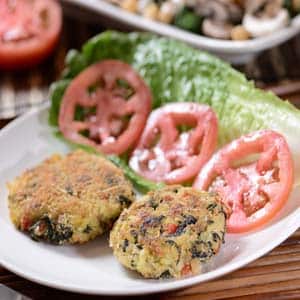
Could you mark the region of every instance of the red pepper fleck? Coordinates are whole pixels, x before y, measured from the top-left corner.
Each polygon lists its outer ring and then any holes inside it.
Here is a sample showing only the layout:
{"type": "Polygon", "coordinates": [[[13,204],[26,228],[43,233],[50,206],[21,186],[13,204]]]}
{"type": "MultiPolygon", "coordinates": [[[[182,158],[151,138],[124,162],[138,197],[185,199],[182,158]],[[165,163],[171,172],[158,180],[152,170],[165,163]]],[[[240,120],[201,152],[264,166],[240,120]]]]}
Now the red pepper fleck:
{"type": "Polygon", "coordinates": [[[191,274],[192,271],[191,266],[190,264],[185,264],[181,271],[181,275],[184,276],[191,274]]]}
{"type": "Polygon", "coordinates": [[[185,191],[182,196],[184,199],[188,198],[189,200],[192,196],[191,193],[189,191],[185,191]]]}
{"type": "Polygon", "coordinates": [[[32,224],[31,220],[26,216],[23,216],[21,220],[21,225],[20,223],[21,230],[27,231],[32,224]]]}
{"type": "Polygon", "coordinates": [[[169,195],[165,195],[164,198],[165,201],[172,201],[173,199],[173,197],[169,195]]]}
{"type": "Polygon", "coordinates": [[[172,223],[171,223],[167,225],[167,231],[166,229],[167,233],[171,234],[175,233],[178,227],[176,224],[172,223]]]}

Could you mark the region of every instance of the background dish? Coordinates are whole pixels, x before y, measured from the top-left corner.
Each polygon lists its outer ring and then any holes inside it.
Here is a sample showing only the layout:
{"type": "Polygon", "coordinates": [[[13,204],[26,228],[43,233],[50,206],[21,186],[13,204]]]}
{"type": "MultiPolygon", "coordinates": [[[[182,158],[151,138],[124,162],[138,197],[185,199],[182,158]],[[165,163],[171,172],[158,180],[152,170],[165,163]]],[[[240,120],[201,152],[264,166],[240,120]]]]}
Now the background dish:
{"type": "Polygon", "coordinates": [[[300,32],[300,14],[293,19],[291,25],[270,35],[264,37],[243,41],[234,41],[212,39],[185,31],[172,26],[146,19],[141,16],[129,13],[103,0],[62,0],[67,13],[74,15],[99,24],[104,24],[114,28],[117,28],[125,25],[128,29],[137,29],[152,32],[177,39],[187,43],[197,48],[211,52],[228,61],[235,64],[242,64],[247,62],[260,52],[278,45],[291,38],[300,32]],[[78,11],[78,6],[82,7],[94,12],[97,16],[92,16],[79,9],[78,11]]]}
{"type": "Polygon", "coordinates": [[[134,273],[126,271],[114,258],[111,251],[108,247],[107,237],[103,237],[85,245],[79,246],[65,246],[59,247],[41,243],[35,243],[14,228],[9,219],[7,204],[7,190],[4,184],[19,174],[25,169],[33,166],[54,152],[64,153],[69,150],[67,146],[55,137],[47,122],[48,112],[47,107],[40,110],[34,110],[13,122],[0,132],[0,138],[1,147],[0,152],[1,159],[0,164],[0,233],[1,238],[0,263],[8,269],[35,282],[62,289],[93,294],[120,295],[141,294],[165,291],[185,287],[221,276],[242,266],[265,254],[279,244],[295,231],[300,226],[300,211],[298,198],[300,187],[294,190],[286,206],[273,222],[258,232],[245,235],[227,235],[226,242],[221,251],[211,263],[205,266],[206,272],[197,276],[179,280],[172,280],[160,281],[143,279],[134,273]],[[26,252],[31,254],[26,256],[26,252]]]}

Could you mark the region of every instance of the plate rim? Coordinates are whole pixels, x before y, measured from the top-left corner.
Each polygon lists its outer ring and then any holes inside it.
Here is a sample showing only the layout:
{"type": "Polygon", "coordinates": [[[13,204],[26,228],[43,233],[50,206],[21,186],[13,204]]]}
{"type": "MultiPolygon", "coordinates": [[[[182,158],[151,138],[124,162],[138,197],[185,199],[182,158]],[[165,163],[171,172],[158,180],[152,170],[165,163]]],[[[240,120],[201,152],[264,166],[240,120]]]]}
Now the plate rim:
{"type": "MultiPolygon", "coordinates": [[[[20,276],[36,283],[46,286],[62,290],[84,294],[97,295],[119,296],[126,295],[135,295],[165,292],[185,288],[211,280],[213,280],[225,275],[246,265],[264,255],[279,245],[296,231],[300,226],[300,218],[296,218],[296,215],[300,215],[300,206],[290,214],[289,217],[294,218],[292,225],[285,231],[285,235],[280,235],[262,248],[240,262],[234,262],[229,266],[223,266],[209,272],[186,278],[173,281],[167,281],[160,285],[156,285],[136,287],[132,290],[122,289],[115,291],[111,289],[107,289],[99,284],[99,287],[93,289],[82,286],[81,287],[76,284],[67,284],[53,280],[49,280],[46,278],[40,278],[34,272],[30,271],[22,270],[18,265],[13,263],[10,259],[5,259],[2,254],[1,247],[0,248],[0,265],[20,276]]],[[[38,108],[32,109],[23,115],[12,121],[2,129],[0,131],[0,140],[7,135],[9,131],[21,124],[34,115],[38,115],[49,109],[49,103],[47,103],[38,108]]],[[[5,221],[0,219],[0,224],[5,221]]]]}

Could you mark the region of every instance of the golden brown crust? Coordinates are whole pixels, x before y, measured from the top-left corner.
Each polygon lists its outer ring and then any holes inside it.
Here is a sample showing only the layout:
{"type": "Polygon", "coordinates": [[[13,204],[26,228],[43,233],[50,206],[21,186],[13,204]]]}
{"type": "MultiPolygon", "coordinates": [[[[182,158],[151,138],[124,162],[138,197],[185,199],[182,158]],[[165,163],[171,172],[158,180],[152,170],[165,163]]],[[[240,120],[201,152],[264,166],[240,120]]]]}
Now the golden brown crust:
{"type": "Polygon", "coordinates": [[[115,224],[110,235],[110,245],[113,249],[115,255],[124,266],[137,271],[147,278],[179,277],[200,272],[200,262],[205,262],[218,252],[224,238],[226,217],[221,202],[216,194],[199,191],[192,188],[177,186],[170,186],[160,190],[150,192],[140,200],[132,204],[129,209],[125,209],[115,224]]]}
{"type": "Polygon", "coordinates": [[[93,238],[107,230],[125,207],[129,205],[134,199],[132,185],[125,178],[122,171],[104,158],[96,155],[90,154],[81,150],[77,150],[65,156],[55,154],[37,166],[25,172],[8,185],[9,191],[9,206],[11,219],[16,227],[24,231],[30,231],[31,235],[37,239],[41,238],[56,243],[83,243],[93,238]]]}

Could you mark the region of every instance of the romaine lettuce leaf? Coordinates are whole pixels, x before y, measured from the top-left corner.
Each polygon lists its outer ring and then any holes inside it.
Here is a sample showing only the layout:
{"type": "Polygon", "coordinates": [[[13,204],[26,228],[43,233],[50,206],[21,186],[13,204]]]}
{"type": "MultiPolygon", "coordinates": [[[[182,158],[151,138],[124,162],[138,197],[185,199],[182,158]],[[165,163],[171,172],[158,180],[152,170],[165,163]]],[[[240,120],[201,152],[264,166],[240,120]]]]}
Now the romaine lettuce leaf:
{"type": "Polygon", "coordinates": [[[296,181],[300,182],[300,111],[290,104],[281,100],[273,94],[255,88],[253,82],[247,80],[244,75],[232,68],[226,63],[206,53],[192,48],[180,42],[146,33],[123,33],[112,31],[107,31],[87,41],[80,52],[73,50],[68,54],[62,80],[53,85],[51,95],[52,103],[49,120],[52,125],[56,126],[60,102],[64,91],[71,79],[89,65],[104,59],[119,59],[125,61],[133,66],[145,80],[150,87],[153,94],[153,109],[168,102],[185,101],[192,101],[210,105],[217,114],[219,121],[219,147],[240,136],[255,130],[268,128],[276,130],[285,136],[292,152],[296,168],[296,181]]]}

